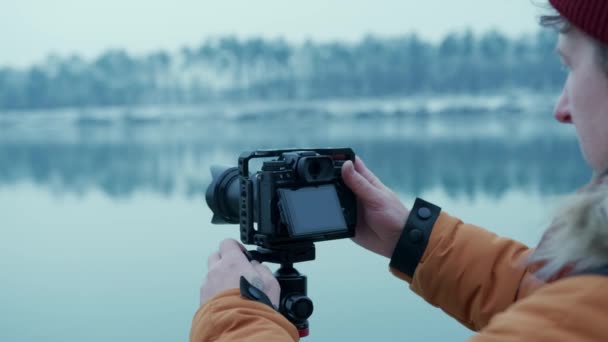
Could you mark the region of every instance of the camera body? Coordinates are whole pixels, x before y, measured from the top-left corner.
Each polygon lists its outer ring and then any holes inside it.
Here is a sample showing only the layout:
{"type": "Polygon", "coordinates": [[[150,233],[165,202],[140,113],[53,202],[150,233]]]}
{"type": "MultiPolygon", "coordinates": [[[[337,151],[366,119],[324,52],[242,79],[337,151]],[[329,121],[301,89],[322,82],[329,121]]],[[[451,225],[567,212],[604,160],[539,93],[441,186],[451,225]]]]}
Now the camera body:
{"type": "Polygon", "coordinates": [[[207,192],[207,202],[214,213],[213,223],[240,223],[241,241],[246,244],[253,244],[271,250],[283,250],[295,248],[299,245],[309,245],[313,242],[345,238],[354,236],[357,216],[356,196],[344,183],[341,176],[342,165],[348,160],[355,161],[355,155],[351,148],[295,149],[261,150],[242,153],[238,160],[238,167],[225,170],[210,186],[207,192]],[[253,173],[249,172],[251,160],[263,158],[261,169],[253,173]]]}

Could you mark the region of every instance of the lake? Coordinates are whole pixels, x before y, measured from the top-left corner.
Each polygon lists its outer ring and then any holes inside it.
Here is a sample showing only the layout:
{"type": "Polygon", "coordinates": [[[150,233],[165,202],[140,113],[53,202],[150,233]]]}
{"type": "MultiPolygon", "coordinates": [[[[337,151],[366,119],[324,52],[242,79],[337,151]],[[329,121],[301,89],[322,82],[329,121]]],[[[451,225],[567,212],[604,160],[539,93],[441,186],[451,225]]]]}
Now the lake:
{"type": "MultiPolygon", "coordinates": [[[[440,206],[451,215],[531,245],[536,244],[560,198],[583,184],[591,176],[580,155],[573,127],[557,124],[551,114],[552,98],[494,97],[462,98],[388,99],[369,101],[326,101],[311,103],[260,103],[179,107],[79,109],[0,113],[0,341],[187,341],[192,317],[198,306],[198,293],[206,268],[206,259],[225,237],[239,238],[237,226],[210,224],[211,214],[204,197],[211,165],[235,165],[240,152],[266,148],[301,147],[351,147],[386,184],[398,193],[408,207],[419,196],[440,206]]],[[[463,341],[473,333],[411,293],[406,284],[388,273],[388,260],[365,251],[347,239],[316,243],[316,260],[295,265],[308,279],[309,294],[315,305],[307,341],[366,341],[377,340],[438,341],[463,341]]]]}

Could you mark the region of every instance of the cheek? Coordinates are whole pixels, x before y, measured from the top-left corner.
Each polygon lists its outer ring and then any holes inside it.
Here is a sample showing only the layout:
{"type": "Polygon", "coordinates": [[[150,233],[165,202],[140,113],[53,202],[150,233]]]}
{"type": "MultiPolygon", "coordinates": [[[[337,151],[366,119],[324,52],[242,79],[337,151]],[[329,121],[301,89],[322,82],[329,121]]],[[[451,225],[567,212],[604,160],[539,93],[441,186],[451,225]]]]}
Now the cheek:
{"type": "Polygon", "coordinates": [[[586,73],[572,74],[567,83],[569,95],[570,107],[573,120],[581,146],[585,158],[593,169],[600,172],[608,167],[608,78],[596,69],[586,73]]]}
{"type": "Polygon", "coordinates": [[[593,149],[596,154],[595,158],[598,164],[599,171],[602,171],[608,167],[608,75],[607,77],[603,71],[597,74],[594,81],[589,83],[594,87],[588,91],[590,95],[589,97],[590,105],[589,107],[590,113],[593,117],[591,120],[589,130],[592,130],[593,135],[592,146],[593,149]]]}
{"type": "Polygon", "coordinates": [[[594,63],[593,67],[588,65],[581,68],[580,72],[572,74],[568,81],[571,109],[574,115],[584,116],[585,120],[596,121],[595,124],[602,124],[605,129],[604,131],[608,133],[608,125],[606,125],[606,117],[608,117],[608,76],[594,63]]]}

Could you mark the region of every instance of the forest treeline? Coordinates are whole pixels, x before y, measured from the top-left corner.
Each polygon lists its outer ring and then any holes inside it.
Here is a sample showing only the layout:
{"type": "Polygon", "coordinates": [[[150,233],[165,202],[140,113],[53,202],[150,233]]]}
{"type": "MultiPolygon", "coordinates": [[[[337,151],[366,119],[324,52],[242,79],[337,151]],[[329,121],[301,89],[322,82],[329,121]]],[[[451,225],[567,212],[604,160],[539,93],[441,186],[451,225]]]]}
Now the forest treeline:
{"type": "Polygon", "coordinates": [[[510,38],[497,31],[476,35],[469,31],[450,33],[437,43],[428,42],[413,34],[392,38],[369,36],[355,43],[340,42],[320,43],[309,41],[295,45],[280,39],[239,39],[232,37],[208,39],[197,47],[187,47],[175,52],[160,51],[140,56],[132,56],[124,50],[110,50],[89,61],[77,56],[64,57],[50,56],[42,63],[24,69],[0,68],[0,110],[40,109],[70,107],[131,106],[165,104],[198,104],[216,101],[285,100],[406,96],[421,94],[475,94],[494,93],[512,89],[545,92],[558,90],[565,75],[554,52],[555,34],[547,31],[518,38],[510,38]]]}

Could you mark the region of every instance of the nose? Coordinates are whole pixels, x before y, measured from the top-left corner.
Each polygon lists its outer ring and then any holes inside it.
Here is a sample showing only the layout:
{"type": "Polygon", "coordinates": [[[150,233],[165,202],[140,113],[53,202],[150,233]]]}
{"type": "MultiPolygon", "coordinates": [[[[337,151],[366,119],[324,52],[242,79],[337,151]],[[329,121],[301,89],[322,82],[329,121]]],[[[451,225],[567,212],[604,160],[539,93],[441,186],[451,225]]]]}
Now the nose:
{"type": "Polygon", "coordinates": [[[556,120],[562,123],[572,123],[572,118],[570,110],[569,105],[568,97],[566,89],[564,88],[554,110],[554,116],[556,120]]]}

